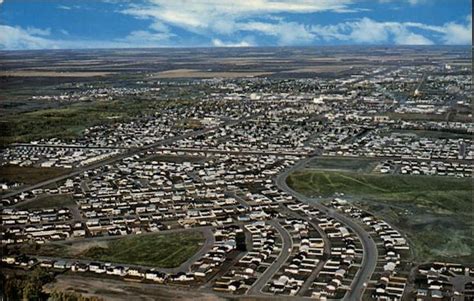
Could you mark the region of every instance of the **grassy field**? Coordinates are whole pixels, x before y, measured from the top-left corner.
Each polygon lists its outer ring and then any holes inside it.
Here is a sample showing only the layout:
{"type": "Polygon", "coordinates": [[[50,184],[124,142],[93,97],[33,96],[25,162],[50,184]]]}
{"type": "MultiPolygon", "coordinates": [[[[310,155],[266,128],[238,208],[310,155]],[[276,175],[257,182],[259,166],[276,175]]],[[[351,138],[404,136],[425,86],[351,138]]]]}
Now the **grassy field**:
{"type": "Polygon", "coordinates": [[[308,168],[313,168],[323,170],[342,170],[347,171],[368,172],[372,171],[376,165],[378,161],[371,159],[362,159],[342,158],[322,157],[318,157],[308,163],[308,168]]]}
{"type": "Polygon", "coordinates": [[[14,165],[7,165],[0,167],[0,181],[5,182],[12,182],[28,184],[33,184],[52,178],[59,176],[68,172],[67,170],[59,168],[50,168],[28,167],[22,167],[14,165]]]}
{"type": "Polygon", "coordinates": [[[127,107],[122,103],[117,101],[115,102],[102,102],[73,104],[67,107],[41,110],[19,114],[5,116],[0,125],[4,129],[3,144],[18,142],[26,142],[42,138],[73,138],[78,136],[86,128],[90,126],[123,120],[128,118],[133,115],[133,104],[127,107]]]}
{"type": "Polygon", "coordinates": [[[91,126],[130,120],[135,117],[144,114],[159,111],[166,107],[179,106],[187,101],[178,101],[162,102],[158,101],[132,100],[120,100],[86,103],[75,103],[65,107],[50,109],[45,109],[29,112],[4,116],[0,122],[0,129],[3,134],[0,142],[4,145],[16,142],[27,142],[44,138],[53,138],[70,139],[78,137],[87,128],[91,126]]]}
{"type": "Polygon", "coordinates": [[[57,195],[49,195],[40,197],[30,202],[25,203],[21,203],[15,208],[20,209],[41,209],[56,208],[60,208],[68,206],[75,205],[75,202],[70,194],[59,194],[57,195]]]}
{"type": "Polygon", "coordinates": [[[442,260],[462,262],[474,262],[474,257],[471,250],[474,242],[472,235],[474,229],[472,205],[472,179],[462,179],[446,177],[424,176],[381,175],[347,172],[306,170],[293,173],[287,180],[290,187],[309,196],[318,197],[328,197],[337,192],[343,193],[350,199],[358,201],[369,210],[383,217],[407,234],[411,240],[416,253],[416,261],[442,260]]]}
{"type": "Polygon", "coordinates": [[[136,235],[106,240],[80,241],[64,244],[52,243],[39,246],[33,253],[40,255],[67,258],[78,258],[116,263],[141,265],[153,267],[170,268],[177,267],[193,255],[201,248],[204,243],[204,237],[202,233],[197,231],[189,231],[169,234],[157,233],[142,235],[136,235]]]}

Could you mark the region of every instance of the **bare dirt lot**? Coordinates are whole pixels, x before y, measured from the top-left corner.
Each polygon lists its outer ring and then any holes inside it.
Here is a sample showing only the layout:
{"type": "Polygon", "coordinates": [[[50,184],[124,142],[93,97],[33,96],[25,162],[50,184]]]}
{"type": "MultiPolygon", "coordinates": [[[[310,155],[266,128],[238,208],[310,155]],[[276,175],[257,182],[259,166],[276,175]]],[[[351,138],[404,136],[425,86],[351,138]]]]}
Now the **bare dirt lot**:
{"type": "Polygon", "coordinates": [[[190,290],[186,287],[172,287],[168,288],[154,284],[137,283],[103,278],[99,279],[91,277],[87,277],[76,275],[68,275],[66,274],[57,276],[55,282],[47,284],[44,288],[47,291],[57,290],[64,291],[74,291],[82,294],[86,296],[97,296],[109,301],[148,300],[159,300],[163,301],[180,300],[185,301],[189,300],[198,301],[220,301],[224,299],[211,294],[198,292],[195,290],[190,290]]]}

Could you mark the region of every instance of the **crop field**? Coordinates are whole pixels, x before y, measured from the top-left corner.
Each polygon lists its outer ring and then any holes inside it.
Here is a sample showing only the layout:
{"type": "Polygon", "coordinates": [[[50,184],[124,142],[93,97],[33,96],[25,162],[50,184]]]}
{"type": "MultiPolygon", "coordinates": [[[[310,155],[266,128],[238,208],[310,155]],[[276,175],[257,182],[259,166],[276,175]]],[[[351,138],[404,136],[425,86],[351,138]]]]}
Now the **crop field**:
{"type": "Polygon", "coordinates": [[[344,171],[310,170],[303,170],[292,174],[287,180],[289,186],[298,191],[312,197],[329,197],[337,193],[344,193],[346,198],[357,202],[368,210],[381,216],[408,235],[415,252],[415,260],[422,262],[433,260],[442,260],[460,262],[473,262],[472,246],[474,242],[472,236],[474,215],[472,209],[472,180],[468,179],[428,176],[376,175],[344,171]]]}
{"type": "Polygon", "coordinates": [[[130,264],[164,268],[171,268],[179,266],[198,251],[204,243],[204,237],[202,233],[198,231],[189,231],[169,234],[157,233],[153,233],[141,235],[136,235],[105,240],[100,239],[94,240],[72,242],[67,244],[52,243],[39,246],[34,253],[39,255],[66,258],[75,258],[125,264],[130,264]]]}

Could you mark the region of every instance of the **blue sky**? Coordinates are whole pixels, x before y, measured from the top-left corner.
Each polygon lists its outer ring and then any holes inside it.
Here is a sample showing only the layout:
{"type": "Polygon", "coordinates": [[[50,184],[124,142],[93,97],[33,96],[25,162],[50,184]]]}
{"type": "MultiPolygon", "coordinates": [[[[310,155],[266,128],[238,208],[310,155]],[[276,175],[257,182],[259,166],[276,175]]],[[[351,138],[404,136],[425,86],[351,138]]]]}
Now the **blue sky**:
{"type": "Polygon", "coordinates": [[[470,0],[238,0],[232,1],[222,0],[46,0],[0,0],[0,49],[12,50],[35,49],[159,47],[196,47],[338,45],[466,45],[472,43],[472,13],[470,0]]]}

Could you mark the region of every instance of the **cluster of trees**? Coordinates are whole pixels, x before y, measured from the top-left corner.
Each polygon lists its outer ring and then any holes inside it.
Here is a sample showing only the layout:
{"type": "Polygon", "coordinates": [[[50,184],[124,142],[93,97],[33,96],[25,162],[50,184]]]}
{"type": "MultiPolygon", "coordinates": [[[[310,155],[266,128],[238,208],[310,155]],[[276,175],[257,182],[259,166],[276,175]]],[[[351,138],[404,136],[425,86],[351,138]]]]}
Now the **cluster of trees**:
{"type": "Polygon", "coordinates": [[[44,293],[42,289],[43,285],[53,280],[54,276],[38,266],[26,275],[15,275],[15,277],[6,277],[3,273],[1,274],[4,298],[6,301],[15,300],[32,300],[34,301],[47,300],[48,295],[44,293]]]}
{"type": "Polygon", "coordinates": [[[36,267],[36,268],[24,275],[16,274],[12,278],[11,274],[7,276],[0,271],[0,281],[1,285],[0,292],[1,294],[0,299],[7,301],[17,301],[21,300],[34,301],[102,301],[103,299],[96,297],[87,297],[74,292],[64,292],[55,290],[49,294],[43,291],[43,286],[48,283],[54,280],[54,274],[51,273],[40,267],[36,267]]]}

